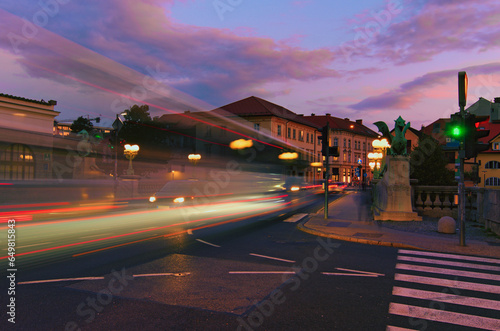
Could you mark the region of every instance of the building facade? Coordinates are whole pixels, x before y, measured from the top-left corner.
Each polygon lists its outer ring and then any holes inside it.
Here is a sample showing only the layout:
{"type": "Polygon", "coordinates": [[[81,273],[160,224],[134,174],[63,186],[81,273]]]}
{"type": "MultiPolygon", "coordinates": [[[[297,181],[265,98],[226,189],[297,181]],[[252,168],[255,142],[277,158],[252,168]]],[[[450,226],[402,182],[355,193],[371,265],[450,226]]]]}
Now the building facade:
{"type": "Polygon", "coordinates": [[[60,113],[53,109],[57,102],[53,100],[47,102],[28,99],[0,93],[0,180],[12,181],[21,180],[47,179],[52,177],[53,137],[54,118],[60,113]]]}

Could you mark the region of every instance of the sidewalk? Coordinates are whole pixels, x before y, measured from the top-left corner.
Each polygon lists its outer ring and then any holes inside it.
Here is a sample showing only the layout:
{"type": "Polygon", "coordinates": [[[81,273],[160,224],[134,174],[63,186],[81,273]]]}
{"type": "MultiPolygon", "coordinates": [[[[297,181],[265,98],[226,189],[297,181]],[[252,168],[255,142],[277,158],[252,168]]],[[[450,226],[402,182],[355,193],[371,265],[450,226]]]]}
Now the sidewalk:
{"type": "Polygon", "coordinates": [[[488,256],[500,259],[500,239],[488,235],[478,227],[479,223],[468,222],[465,234],[465,246],[459,246],[459,234],[442,234],[437,232],[437,220],[430,218],[424,217],[422,222],[390,222],[374,221],[371,212],[371,190],[345,191],[344,196],[329,204],[328,219],[324,219],[324,210],[322,209],[316,214],[310,214],[306,221],[299,224],[301,230],[315,235],[366,244],[390,246],[394,247],[435,251],[460,254],[488,256]]]}

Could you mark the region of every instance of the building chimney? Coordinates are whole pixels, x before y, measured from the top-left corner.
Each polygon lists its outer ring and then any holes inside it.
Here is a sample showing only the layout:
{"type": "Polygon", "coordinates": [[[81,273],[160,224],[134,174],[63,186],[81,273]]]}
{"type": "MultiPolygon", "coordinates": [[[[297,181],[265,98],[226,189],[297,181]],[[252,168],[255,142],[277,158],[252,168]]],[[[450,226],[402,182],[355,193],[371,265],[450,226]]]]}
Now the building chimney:
{"type": "Polygon", "coordinates": [[[349,121],[351,120],[348,118],[344,118],[344,120],[349,121]]]}
{"type": "Polygon", "coordinates": [[[314,112],[313,114],[312,112],[311,116],[315,116],[314,112]]]}
{"type": "Polygon", "coordinates": [[[362,119],[358,119],[357,118],[356,123],[362,125],[362,119]]]}
{"type": "Polygon", "coordinates": [[[494,103],[500,103],[500,97],[496,97],[495,99],[494,97],[494,103]]]}
{"type": "Polygon", "coordinates": [[[330,113],[326,113],[326,116],[331,116],[331,114],[330,113]]]}

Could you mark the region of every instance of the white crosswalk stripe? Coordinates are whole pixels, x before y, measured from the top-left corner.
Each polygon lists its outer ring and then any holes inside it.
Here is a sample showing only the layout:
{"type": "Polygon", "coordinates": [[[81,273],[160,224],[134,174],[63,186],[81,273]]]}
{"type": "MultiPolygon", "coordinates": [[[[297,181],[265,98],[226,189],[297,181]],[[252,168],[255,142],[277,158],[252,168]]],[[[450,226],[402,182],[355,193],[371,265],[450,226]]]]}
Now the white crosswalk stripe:
{"type": "Polygon", "coordinates": [[[488,330],[500,330],[500,259],[496,259],[443,253],[416,251],[400,249],[396,266],[395,283],[392,294],[392,301],[389,306],[390,321],[387,330],[412,330],[419,321],[428,329],[459,328],[474,328],[488,330]]]}

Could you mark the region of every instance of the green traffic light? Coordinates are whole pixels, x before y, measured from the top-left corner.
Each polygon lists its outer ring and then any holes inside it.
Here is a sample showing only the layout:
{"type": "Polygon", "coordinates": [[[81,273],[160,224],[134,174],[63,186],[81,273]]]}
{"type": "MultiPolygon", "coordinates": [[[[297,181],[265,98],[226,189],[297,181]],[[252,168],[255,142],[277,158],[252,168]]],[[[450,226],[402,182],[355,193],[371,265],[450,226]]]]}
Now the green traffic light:
{"type": "Polygon", "coordinates": [[[453,128],[452,129],[452,135],[456,137],[462,136],[461,135],[462,132],[460,127],[455,127],[453,128]]]}

